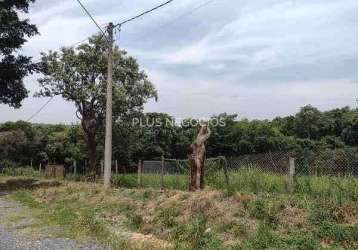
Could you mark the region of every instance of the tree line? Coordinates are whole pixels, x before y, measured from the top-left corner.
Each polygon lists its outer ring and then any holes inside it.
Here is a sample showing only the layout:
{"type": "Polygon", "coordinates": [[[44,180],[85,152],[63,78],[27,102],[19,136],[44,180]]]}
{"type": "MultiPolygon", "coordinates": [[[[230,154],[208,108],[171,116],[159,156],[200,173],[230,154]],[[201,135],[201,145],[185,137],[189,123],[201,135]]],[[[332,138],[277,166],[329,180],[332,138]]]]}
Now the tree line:
{"type": "MultiPolygon", "coordinates": [[[[291,116],[279,117],[269,120],[258,120],[238,119],[238,115],[220,114],[210,119],[220,119],[222,125],[210,127],[212,132],[207,144],[207,156],[212,157],[221,155],[232,156],[260,153],[272,151],[286,151],[290,150],[299,151],[308,150],[312,151],[337,149],[349,151],[358,147],[358,110],[345,107],[322,112],[316,108],[309,105],[301,108],[297,114],[291,116]]],[[[91,152],[87,145],[85,132],[81,125],[65,125],[33,124],[22,121],[16,122],[7,122],[0,125],[0,157],[2,166],[21,166],[48,162],[53,163],[70,165],[75,161],[89,161],[91,152]]],[[[153,122],[139,124],[129,119],[115,122],[113,130],[113,154],[120,164],[127,165],[141,159],[151,160],[159,158],[163,155],[168,158],[186,159],[190,151],[190,145],[197,134],[199,121],[190,118],[181,123],[173,122],[164,122],[175,118],[163,113],[145,113],[137,116],[146,121],[164,121],[157,124],[153,122]]],[[[96,151],[98,158],[95,165],[98,166],[104,150],[103,128],[96,136],[96,151]]]]}
{"type": "MultiPolygon", "coordinates": [[[[76,108],[76,115],[81,123],[74,125],[61,125],[33,124],[21,121],[0,124],[0,156],[1,166],[27,165],[50,162],[70,165],[74,161],[86,162],[91,172],[96,170],[103,154],[105,103],[105,93],[107,78],[107,41],[100,35],[94,35],[86,42],[75,47],[61,48],[57,51],[42,52],[41,63],[32,63],[30,57],[19,55],[19,50],[28,38],[38,34],[37,28],[26,19],[22,20],[18,17],[19,12],[28,12],[29,6],[35,0],[2,0],[0,6],[0,103],[19,109],[22,100],[29,95],[23,83],[24,77],[35,72],[40,73],[39,84],[41,90],[34,95],[40,97],[60,96],[67,101],[73,103],[76,108]]],[[[207,156],[249,154],[280,150],[309,151],[332,149],[347,151],[357,147],[358,135],[358,125],[357,110],[346,107],[323,112],[309,105],[301,108],[297,114],[285,117],[278,117],[272,120],[254,120],[240,119],[234,114],[222,114],[212,117],[211,121],[220,120],[220,124],[215,126],[209,122],[212,133],[208,141],[207,156]]],[[[157,91],[135,59],[116,46],[113,53],[113,122],[113,156],[122,164],[129,164],[140,159],[153,159],[162,156],[173,158],[187,158],[191,144],[198,130],[198,121],[189,118],[180,123],[164,121],[174,119],[170,115],[162,113],[143,113],[145,103],[150,99],[158,99],[157,91]],[[154,121],[159,119],[163,122],[150,126],[135,122],[134,120],[154,121]]]]}

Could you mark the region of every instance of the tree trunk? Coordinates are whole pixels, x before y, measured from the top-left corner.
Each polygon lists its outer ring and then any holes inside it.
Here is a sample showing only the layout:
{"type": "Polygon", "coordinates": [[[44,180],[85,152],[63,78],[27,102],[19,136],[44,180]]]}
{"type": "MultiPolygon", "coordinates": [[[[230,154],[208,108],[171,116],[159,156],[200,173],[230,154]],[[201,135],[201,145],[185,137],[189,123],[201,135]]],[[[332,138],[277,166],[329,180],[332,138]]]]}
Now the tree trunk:
{"type": "Polygon", "coordinates": [[[97,123],[94,115],[94,111],[86,107],[85,103],[82,104],[81,113],[80,111],[81,116],[77,115],[78,118],[81,119],[81,123],[85,136],[85,140],[88,148],[89,156],[89,173],[95,177],[97,173],[97,152],[96,147],[97,149],[96,136],[96,129],[97,123]]]}
{"type": "Polygon", "coordinates": [[[210,136],[210,130],[207,123],[203,123],[198,134],[196,140],[191,144],[192,153],[189,158],[190,168],[190,176],[189,191],[193,191],[204,188],[204,166],[206,154],[205,143],[210,136]]]}
{"type": "Polygon", "coordinates": [[[97,160],[96,143],[94,138],[88,138],[88,142],[89,156],[89,161],[90,173],[92,174],[96,174],[97,170],[96,163],[97,165],[97,160]]]}

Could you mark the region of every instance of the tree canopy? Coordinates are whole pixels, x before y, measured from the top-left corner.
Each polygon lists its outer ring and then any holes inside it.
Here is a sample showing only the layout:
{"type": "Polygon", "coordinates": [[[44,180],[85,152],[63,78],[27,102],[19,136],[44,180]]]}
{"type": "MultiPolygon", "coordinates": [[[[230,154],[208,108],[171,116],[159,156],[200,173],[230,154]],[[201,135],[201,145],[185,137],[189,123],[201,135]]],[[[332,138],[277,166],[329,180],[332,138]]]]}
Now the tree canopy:
{"type": "Polygon", "coordinates": [[[22,46],[26,42],[26,38],[38,34],[36,26],[32,24],[30,24],[28,19],[22,20],[19,19],[18,12],[21,11],[27,13],[30,3],[34,2],[34,0],[4,0],[0,2],[0,103],[7,104],[12,107],[19,108],[23,99],[27,97],[28,93],[23,83],[23,78],[37,69],[36,64],[31,62],[31,57],[15,54],[22,46]]]}
{"type": "MultiPolygon", "coordinates": [[[[320,123],[317,130],[311,130],[310,134],[302,131],[312,126],[308,124],[301,128],[302,123],[301,118],[311,106],[302,108],[296,115],[276,118],[272,120],[256,120],[238,119],[236,115],[222,114],[211,118],[221,118],[226,126],[211,126],[212,133],[208,143],[207,151],[208,157],[212,157],[221,155],[228,156],[261,153],[272,151],[295,151],[307,153],[317,151],[325,151],[338,150],[342,152],[357,152],[358,146],[358,110],[345,107],[317,113],[320,123]]],[[[89,161],[84,131],[81,125],[68,126],[64,125],[41,125],[22,122],[0,124],[0,159],[4,159],[21,164],[28,164],[32,159],[36,165],[41,161],[50,161],[54,163],[68,163],[74,160],[81,161],[83,166],[85,161],[89,161]]],[[[177,122],[160,123],[156,126],[142,126],[138,123],[133,124],[131,119],[123,119],[114,123],[113,138],[114,159],[118,160],[120,164],[127,165],[140,159],[150,160],[159,158],[163,154],[168,158],[185,159],[189,152],[190,146],[197,132],[197,122],[187,122],[196,120],[190,118],[182,122],[186,127],[177,122]]],[[[172,120],[173,118],[166,114],[160,113],[149,113],[140,115],[141,119],[152,125],[152,120],[172,120]]],[[[97,149],[101,154],[103,151],[103,140],[99,140],[97,149]]],[[[311,121],[316,127],[316,120],[311,121]]]]}
{"type": "MultiPolygon", "coordinates": [[[[66,100],[74,103],[77,110],[76,115],[80,119],[90,154],[91,167],[95,170],[97,145],[96,135],[101,131],[105,116],[107,75],[107,41],[101,36],[93,36],[88,43],[80,45],[76,48],[62,48],[60,52],[49,51],[48,53],[42,53],[42,60],[40,64],[40,70],[44,76],[38,80],[42,89],[36,96],[51,96],[60,95],[66,100]]],[[[148,99],[157,97],[157,93],[153,85],[149,80],[144,71],[140,70],[139,65],[133,57],[127,56],[126,52],[115,46],[113,54],[113,120],[124,119],[142,113],[144,104],[148,99]]]]}

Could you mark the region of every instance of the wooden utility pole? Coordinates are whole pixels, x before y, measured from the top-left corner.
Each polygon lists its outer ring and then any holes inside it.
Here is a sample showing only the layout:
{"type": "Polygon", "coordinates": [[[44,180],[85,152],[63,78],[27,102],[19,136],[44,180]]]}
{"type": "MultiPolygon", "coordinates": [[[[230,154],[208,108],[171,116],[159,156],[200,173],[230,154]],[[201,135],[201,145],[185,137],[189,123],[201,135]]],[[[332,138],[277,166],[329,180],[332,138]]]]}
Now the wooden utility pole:
{"type": "Polygon", "coordinates": [[[106,119],[105,140],[105,144],[104,165],[104,188],[109,190],[110,186],[112,161],[112,85],[113,63],[113,31],[114,27],[113,23],[109,23],[107,28],[108,36],[108,67],[107,82],[106,105],[106,119]]]}

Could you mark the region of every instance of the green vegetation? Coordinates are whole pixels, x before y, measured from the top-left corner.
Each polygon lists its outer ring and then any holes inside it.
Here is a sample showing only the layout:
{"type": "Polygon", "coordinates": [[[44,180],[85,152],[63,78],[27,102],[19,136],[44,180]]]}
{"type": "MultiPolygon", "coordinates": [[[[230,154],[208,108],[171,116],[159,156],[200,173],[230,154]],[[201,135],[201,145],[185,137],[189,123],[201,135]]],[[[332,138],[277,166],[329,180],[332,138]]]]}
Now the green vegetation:
{"type": "Polygon", "coordinates": [[[11,197],[12,198],[16,201],[20,202],[25,205],[31,208],[41,208],[42,206],[39,202],[35,200],[33,196],[32,196],[30,192],[26,191],[17,191],[12,194],[11,197]]]}
{"type": "MultiPolygon", "coordinates": [[[[265,193],[287,193],[287,176],[265,172],[256,169],[246,168],[242,168],[238,171],[229,171],[229,190],[226,184],[222,172],[215,172],[210,174],[220,177],[214,178],[207,178],[207,185],[220,190],[232,192],[247,192],[256,194],[265,193]]],[[[296,195],[305,195],[319,198],[323,198],[340,202],[345,200],[358,201],[358,178],[353,176],[341,177],[319,176],[296,176],[294,180],[295,190],[296,195]]],[[[188,177],[185,175],[164,175],[163,181],[165,189],[187,190],[188,186],[188,177]]],[[[138,178],[137,174],[121,174],[113,176],[113,184],[117,187],[134,188],[138,187],[138,178]]],[[[161,176],[152,174],[142,174],[142,188],[161,188],[161,176]]]]}
{"type": "Polygon", "coordinates": [[[8,168],[3,168],[0,174],[6,176],[13,176],[13,177],[17,176],[36,177],[40,177],[44,175],[37,170],[36,170],[30,167],[17,167],[19,168],[11,167],[6,167],[8,168]]]}
{"type": "MultiPolygon", "coordinates": [[[[345,107],[322,112],[309,105],[304,107],[294,116],[278,117],[271,121],[265,120],[238,120],[236,115],[222,114],[211,118],[220,120],[226,125],[221,127],[211,127],[212,133],[207,145],[207,157],[216,157],[221,155],[226,157],[280,151],[294,151],[297,155],[297,173],[301,175],[312,173],[320,175],[321,171],[334,175],[351,173],[357,176],[358,156],[358,110],[345,107]]],[[[32,164],[37,169],[40,163],[52,163],[65,164],[68,171],[73,173],[72,162],[77,161],[77,173],[88,173],[90,168],[88,146],[85,139],[85,133],[80,125],[72,125],[74,126],[35,124],[20,121],[0,124],[0,169],[11,167],[15,168],[32,164]]],[[[190,146],[197,131],[197,121],[189,118],[183,122],[186,126],[170,122],[173,118],[166,114],[158,113],[139,114],[138,119],[151,124],[155,121],[161,121],[160,126],[141,126],[133,123],[129,120],[124,120],[118,123],[114,123],[113,134],[113,149],[114,159],[118,160],[119,170],[128,173],[134,170],[128,166],[141,160],[158,160],[163,155],[167,158],[186,159],[190,151],[190,146]],[[192,121],[194,126],[187,122],[192,121]]],[[[103,140],[97,139],[96,155],[103,155],[103,140]]],[[[100,159],[96,159],[99,167],[100,159]]]]}
{"type": "Polygon", "coordinates": [[[95,215],[95,210],[89,207],[83,206],[76,204],[77,207],[71,207],[57,201],[51,205],[37,201],[31,193],[27,191],[16,191],[9,196],[14,200],[19,202],[30,208],[35,209],[32,214],[35,215],[39,222],[34,225],[34,229],[40,230],[53,226],[60,226],[63,231],[57,231],[57,236],[61,236],[81,239],[84,237],[90,237],[114,249],[126,249],[127,244],[125,240],[112,234],[105,224],[100,220],[96,219],[95,215]]]}
{"type": "Polygon", "coordinates": [[[63,229],[57,234],[78,238],[91,237],[114,249],[245,249],[354,249],[358,247],[358,227],[356,223],[358,216],[357,202],[347,198],[338,201],[327,197],[298,193],[289,194],[262,192],[255,194],[251,192],[235,192],[229,196],[225,193],[209,189],[193,193],[178,191],[162,191],[154,189],[122,189],[103,191],[102,185],[66,182],[61,187],[40,188],[31,192],[19,191],[12,193],[11,198],[31,208],[34,214],[40,222],[36,224],[34,230],[56,226],[63,229]]]}
{"type": "MultiPolygon", "coordinates": [[[[50,51],[42,54],[40,69],[42,76],[38,81],[41,89],[35,96],[50,97],[59,95],[67,101],[71,102],[75,105],[77,118],[81,120],[82,132],[87,151],[87,156],[89,160],[89,168],[92,172],[96,172],[97,162],[97,145],[98,137],[103,130],[103,125],[105,116],[104,112],[106,105],[105,90],[107,83],[107,50],[108,46],[106,38],[100,35],[93,35],[87,42],[74,47],[61,48],[59,52],[50,51]],[[77,77],[81,74],[81,78],[77,77]]],[[[141,70],[135,58],[128,55],[126,51],[121,50],[116,45],[113,50],[113,116],[114,120],[125,120],[141,112],[146,101],[152,98],[157,98],[157,93],[154,86],[149,80],[145,72],[141,70]]],[[[78,157],[80,157],[80,151],[78,150],[78,157]]]]}
{"type": "MultiPolygon", "coordinates": [[[[185,175],[164,175],[163,180],[164,188],[169,189],[186,190],[188,187],[188,177],[185,175]]],[[[133,188],[138,187],[138,174],[120,174],[112,176],[112,181],[115,186],[120,187],[133,188]]],[[[142,182],[141,187],[146,188],[161,188],[161,176],[153,174],[144,174],[141,176],[142,182]]]]}
{"type": "Polygon", "coordinates": [[[37,70],[37,65],[31,62],[32,58],[21,54],[21,49],[27,39],[38,34],[38,31],[35,25],[30,24],[29,20],[24,17],[23,13],[28,13],[30,6],[35,0],[12,0],[10,1],[0,1],[0,18],[1,22],[0,33],[0,85],[0,104],[6,104],[12,107],[19,108],[21,105],[21,101],[28,96],[28,92],[23,83],[23,78],[37,70]]]}

